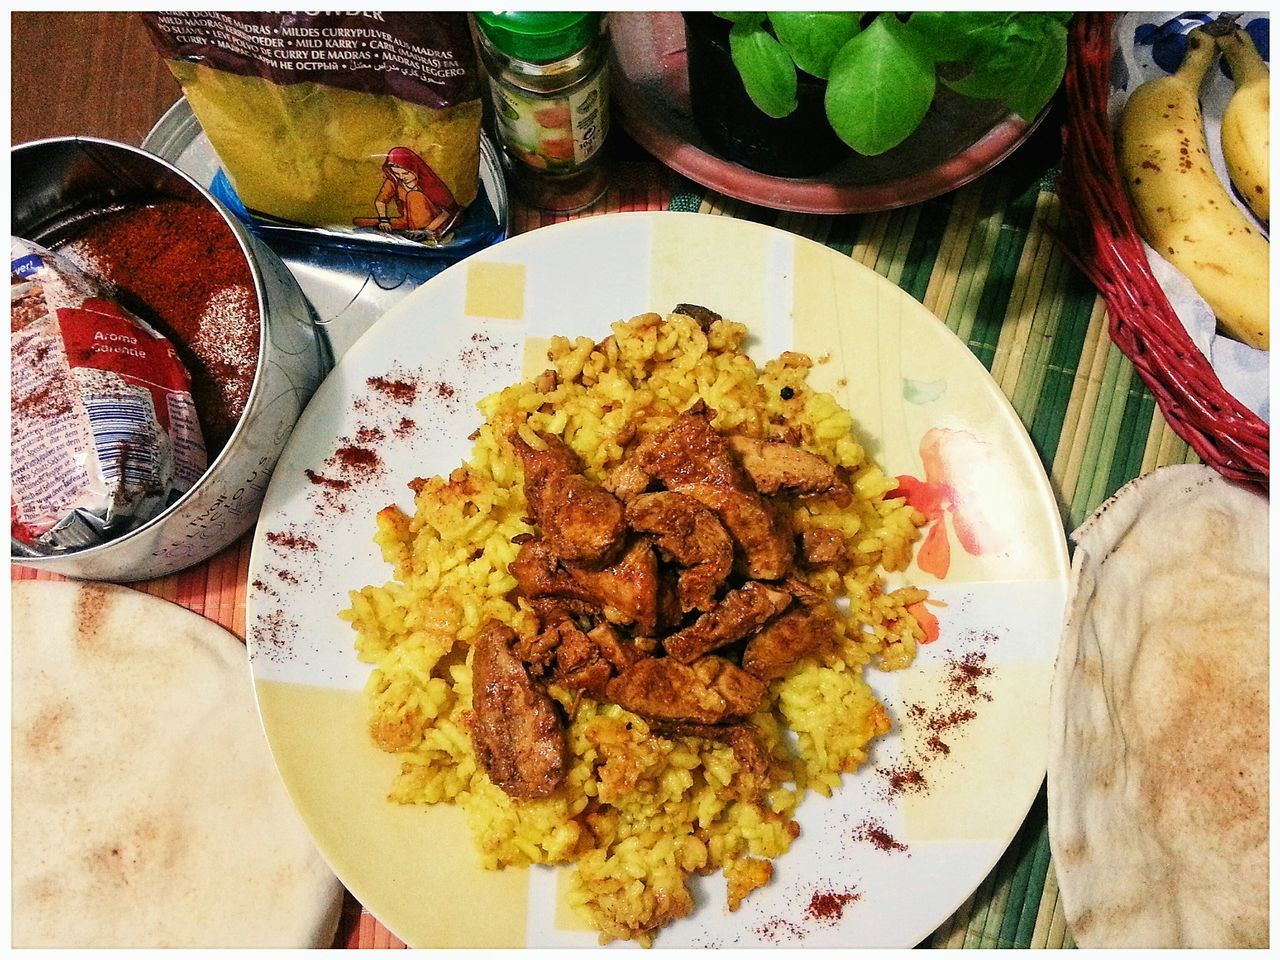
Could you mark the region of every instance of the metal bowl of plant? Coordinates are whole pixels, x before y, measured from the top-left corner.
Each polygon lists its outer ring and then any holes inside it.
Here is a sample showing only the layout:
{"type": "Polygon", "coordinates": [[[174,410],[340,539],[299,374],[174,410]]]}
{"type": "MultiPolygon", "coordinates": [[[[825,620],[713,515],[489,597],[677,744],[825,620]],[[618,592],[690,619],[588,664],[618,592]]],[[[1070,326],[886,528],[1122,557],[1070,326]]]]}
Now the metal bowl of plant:
{"type": "Polygon", "coordinates": [[[679,173],[728,195],[775,208],[814,213],[868,212],[916,203],[964,185],[1001,161],[1031,134],[1061,82],[1066,62],[1066,13],[918,12],[912,14],[824,12],[645,14],[612,14],[617,104],[623,124],[638,141],[679,173]]]}

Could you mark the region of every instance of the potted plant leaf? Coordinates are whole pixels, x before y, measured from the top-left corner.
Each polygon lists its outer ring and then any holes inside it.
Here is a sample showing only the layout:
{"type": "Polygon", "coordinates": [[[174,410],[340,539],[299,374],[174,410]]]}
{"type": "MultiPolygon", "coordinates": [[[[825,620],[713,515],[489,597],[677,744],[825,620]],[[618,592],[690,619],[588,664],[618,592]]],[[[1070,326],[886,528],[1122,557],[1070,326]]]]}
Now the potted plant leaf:
{"type": "Polygon", "coordinates": [[[949,112],[992,125],[1009,112],[1031,121],[1054,95],[1065,73],[1068,13],[1008,13],[919,11],[913,13],[789,12],[685,13],[691,104],[698,129],[723,156],[763,173],[787,177],[815,176],[854,152],[864,157],[885,157],[891,165],[894,150],[910,146],[914,137],[937,139],[937,130],[950,128],[937,114],[949,112]]]}

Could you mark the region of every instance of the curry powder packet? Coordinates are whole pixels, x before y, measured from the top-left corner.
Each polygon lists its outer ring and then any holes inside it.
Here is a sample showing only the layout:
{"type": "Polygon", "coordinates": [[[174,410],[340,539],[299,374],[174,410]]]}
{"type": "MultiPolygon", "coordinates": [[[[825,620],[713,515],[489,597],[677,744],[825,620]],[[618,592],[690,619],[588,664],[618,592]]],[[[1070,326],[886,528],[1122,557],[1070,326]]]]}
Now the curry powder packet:
{"type": "Polygon", "coordinates": [[[465,13],[309,13],[184,11],[142,14],[155,42],[215,150],[241,203],[256,218],[396,241],[434,245],[445,241],[477,194],[482,111],[475,55],[465,13]]]}

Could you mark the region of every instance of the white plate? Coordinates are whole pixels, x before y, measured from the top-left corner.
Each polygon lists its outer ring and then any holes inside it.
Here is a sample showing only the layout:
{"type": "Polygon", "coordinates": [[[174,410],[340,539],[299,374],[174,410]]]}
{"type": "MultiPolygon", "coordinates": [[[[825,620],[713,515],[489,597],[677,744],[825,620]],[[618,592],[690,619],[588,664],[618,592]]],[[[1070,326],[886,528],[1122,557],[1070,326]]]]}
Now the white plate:
{"type": "Polygon", "coordinates": [[[927,535],[926,572],[914,564],[890,583],[919,583],[937,599],[940,635],[905,672],[866,674],[895,722],[895,731],[875,743],[869,763],[828,800],[811,794],[799,808],[800,838],[775,864],[774,880],[729,914],[719,874],[700,882],[697,910],[659,933],[659,946],[914,946],[944,921],[985,878],[1020,826],[1044,776],[1049,686],[1065,600],[1067,561],[1061,518],[1038,456],[1005,397],[966,347],[920,304],[874,272],[819,244],[748,221],[693,214],[635,213],[569,221],[508,240],[445,271],[391,310],[346,354],[305,411],[271,481],[251,560],[248,629],[260,709],[281,774],[324,855],[350,890],[379,920],[412,946],[591,946],[597,938],[559,902],[560,870],[479,870],[463,813],[454,807],[400,807],[384,799],[399,763],[368,740],[362,686],[370,669],[355,659],[352,630],[336,616],[351,589],[388,580],[391,572],[372,543],[375,510],[394,502],[411,511],[410,479],[447,473],[467,456],[480,398],[522,377],[527,346],[537,371],[541,340],[555,334],[604,337],[611,322],[684,302],[701,303],[749,326],[748,350],[759,363],[790,348],[831,359],[814,367],[809,381],[852,409],[860,439],[888,473],[948,484],[927,535]],[[334,455],[363,429],[382,430],[373,474],[342,470],[334,455]],[[853,891],[858,896],[830,917],[809,916],[813,895],[853,891]],[[419,383],[413,403],[400,404],[370,378],[419,383]],[[893,788],[893,769],[917,770],[929,784],[925,791],[893,788]],[[944,477],[920,455],[925,438],[942,440],[944,477]],[[980,668],[970,690],[964,660],[980,668]],[[348,490],[323,485],[325,479],[351,481],[348,490]]]}

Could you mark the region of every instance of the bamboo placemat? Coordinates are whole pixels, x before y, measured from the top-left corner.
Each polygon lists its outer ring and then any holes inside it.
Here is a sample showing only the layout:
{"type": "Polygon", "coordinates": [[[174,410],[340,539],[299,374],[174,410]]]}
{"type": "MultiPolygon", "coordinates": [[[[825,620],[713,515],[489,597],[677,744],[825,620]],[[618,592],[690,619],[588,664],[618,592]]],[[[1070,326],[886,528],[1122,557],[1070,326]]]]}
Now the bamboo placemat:
{"type": "MultiPolygon", "coordinates": [[[[1125,482],[1160,465],[1196,461],[1195,454],[1171,431],[1130,363],[1108,339],[1103,302],[1063,255],[1054,238],[1062,211],[1050,177],[1023,186],[999,169],[960,190],[916,206],[883,213],[829,217],[774,212],[701,190],[653,163],[624,163],[617,166],[612,186],[600,203],[580,215],[550,216],[515,205],[511,233],[525,232],[560,220],[631,210],[670,209],[744,218],[773,225],[831,246],[889,278],[923,303],[969,346],[1008,396],[1035,444],[1057,495],[1065,529],[1070,531],[1125,482]]],[[[1048,846],[1044,789],[1005,856],[974,894],[924,945],[943,947],[1073,947],[1061,909],[1048,846]]],[[[186,572],[135,585],[140,590],[179,603],[244,637],[244,610],[250,537],[246,536],[210,561],[186,572]]],[[[404,945],[348,897],[336,945],[357,948],[392,948],[404,945]]],[[[56,578],[13,566],[13,580],[56,578]]]]}

